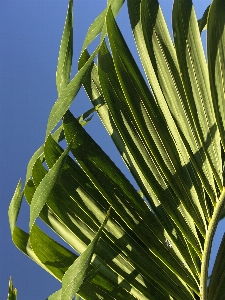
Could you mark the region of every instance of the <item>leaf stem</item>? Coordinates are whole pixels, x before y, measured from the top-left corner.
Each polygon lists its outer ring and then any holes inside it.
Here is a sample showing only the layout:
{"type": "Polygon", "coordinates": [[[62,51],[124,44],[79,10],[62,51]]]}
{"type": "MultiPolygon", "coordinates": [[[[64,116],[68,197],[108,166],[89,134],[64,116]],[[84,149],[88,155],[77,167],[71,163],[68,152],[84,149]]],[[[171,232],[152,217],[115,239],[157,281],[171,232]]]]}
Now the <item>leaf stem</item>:
{"type": "Polygon", "coordinates": [[[217,228],[218,221],[220,214],[221,211],[224,205],[225,199],[225,188],[224,186],[219,199],[217,203],[212,216],[211,220],[209,224],[205,242],[203,254],[202,259],[202,265],[200,281],[200,292],[201,294],[200,299],[203,300],[207,300],[207,289],[208,269],[209,259],[211,248],[212,242],[216,228],[217,228]]]}

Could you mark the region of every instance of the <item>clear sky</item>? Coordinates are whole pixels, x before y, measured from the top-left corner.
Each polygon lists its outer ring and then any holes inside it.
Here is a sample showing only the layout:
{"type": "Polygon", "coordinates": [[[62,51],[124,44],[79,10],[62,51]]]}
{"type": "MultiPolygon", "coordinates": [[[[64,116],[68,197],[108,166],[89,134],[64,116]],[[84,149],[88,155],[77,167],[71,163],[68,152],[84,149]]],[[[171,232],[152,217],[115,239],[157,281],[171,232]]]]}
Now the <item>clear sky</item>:
{"type": "MultiPolygon", "coordinates": [[[[57,94],[55,82],[55,75],[58,53],[67,7],[67,0],[2,0],[0,14],[0,35],[1,39],[0,56],[0,123],[1,129],[0,136],[1,140],[0,155],[0,242],[0,299],[6,299],[7,293],[9,276],[12,276],[14,285],[18,290],[19,300],[25,300],[29,299],[36,300],[45,299],[52,293],[60,288],[60,283],[23,254],[15,247],[11,240],[8,219],[8,207],[19,178],[25,179],[27,163],[37,148],[43,143],[48,116],[52,106],[57,98],[57,94]]],[[[98,14],[105,8],[107,0],[74,0],[74,66],[72,76],[76,73],[78,59],[85,34],[89,26],[98,14]]],[[[129,176],[128,172],[124,166],[111,141],[101,124],[96,115],[86,129],[123,170],[129,176]]],[[[73,105],[73,111],[76,117],[92,106],[84,92],[80,92],[73,105]]],[[[126,11],[126,4],[118,16],[119,24],[127,38],[128,42],[135,51],[126,11]]],[[[28,232],[29,214],[26,204],[21,206],[22,212],[17,225],[28,232]]],[[[160,0],[165,17],[171,28],[171,16],[172,0],[160,0]]],[[[201,17],[210,0],[194,0],[197,16],[201,17]]],[[[223,232],[221,226],[217,232],[218,236],[213,253],[214,257],[223,232]]]]}

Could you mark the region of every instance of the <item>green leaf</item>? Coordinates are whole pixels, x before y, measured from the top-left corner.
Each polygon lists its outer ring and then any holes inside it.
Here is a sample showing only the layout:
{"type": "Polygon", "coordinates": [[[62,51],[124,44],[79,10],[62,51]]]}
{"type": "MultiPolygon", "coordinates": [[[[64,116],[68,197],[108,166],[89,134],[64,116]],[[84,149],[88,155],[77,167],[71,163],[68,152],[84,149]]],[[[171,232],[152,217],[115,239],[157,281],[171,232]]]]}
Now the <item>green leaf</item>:
{"type": "MultiPolygon", "coordinates": [[[[117,103],[116,108],[118,105],[118,100],[123,98],[123,94],[114,99],[114,86],[119,86],[118,82],[114,81],[112,72],[113,68],[110,61],[110,57],[106,58],[106,54],[103,50],[103,44],[100,49],[98,71],[96,66],[93,64],[92,70],[89,70],[85,78],[84,85],[85,89],[93,104],[102,103],[98,110],[98,113],[103,123],[121,154],[125,162],[138,183],[145,192],[145,197],[147,193],[145,189],[148,189],[148,184],[144,176],[141,177],[140,164],[138,165],[134,158],[137,160],[137,152],[133,155],[134,147],[129,147],[129,151],[128,148],[129,144],[124,133],[126,129],[124,128],[118,132],[119,125],[114,125],[114,120],[109,113],[108,107],[110,108],[111,115],[113,111],[108,100],[112,102],[117,103]],[[101,81],[101,87],[97,71],[102,72],[101,81]],[[103,102],[102,95],[103,97],[102,90],[103,87],[105,100],[106,100],[108,105],[103,102]],[[108,91],[106,96],[106,92],[105,83],[108,91]],[[107,70],[111,74],[107,75],[107,70]],[[106,81],[109,76],[110,80],[106,81]],[[103,66],[103,61],[106,64],[103,66]]],[[[164,238],[170,240],[176,244],[178,248],[182,249],[183,261],[187,261],[190,266],[193,264],[193,260],[187,252],[186,254],[187,248],[183,236],[176,229],[176,239],[173,234],[164,238]]],[[[164,227],[170,232],[174,232],[174,227],[165,211],[158,206],[156,212],[158,216],[160,216],[164,227]]],[[[86,57],[83,56],[84,61],[81,60],[78,62],[84,64],[88,57],[88,52],[86,57]]],[[[138,161],[142,160],[142,154],[138,159],[138,161]]],[[[151,198],[147,197],[150,204],[151,198]]],[[[151,204],[152,209],[155,206],[151,204]]],[[[119,117],[119,113],[115,115],[119,117]]],[[[155,274],[153,278],[157,278],[155,274]]],[[[116,220],[120,223],[121,217],[120,220],[116,220]]],[[[118,93],[118,87],[117,89],[117,95],[118,93]]],[[[165,198],[165,195],[161,197],[165,198]]]]}
{"type": "MultiPolygon", "coordinates": [[[[96,226],[92,221],[102,223],[102,217],[103,213],[101,207],[102,205],[107,210],[109,207],[102,196],[93,188],[89,188],[93,185],[84,176],[81,169],[68,157],[67,162],[58,182],[59,186],[54,189],[54,196],[48,200],[48,205],[51,210],[60,222],[53,222],[52,215],[48,214],[48,219],[50,223],[62,238],[73,247],[77,251],[81,253],[78,238],[88,244],[88,238],[92,239],[93,234],[91,230],[96,231],[96,226]],[[63,228],[62,224],[66,224],[67,232],[63,228]]],[[[125,275],[134,272],[133,268],[130,264],[131,262],[136,265],[137,270],[141,273],[146,264],[146,258],[150,269],[155,265],[154,256],[147,258],[148,254],[133,241],[128,234],[133,235],[132,232],[121,219],[116,214],[112,214],[112,217],[123,227],[120,227],[115,223],[109,222],[107,224],[108,235],[110,232],[110,239],[104,237],[104,243],[99,243],[95,253],[107,262],[111,269],[114,269],[118,274],[125,275]],[[117,256],[117,247],[124,248],[124,243],[131,246],[123,250],[125,255],[128,255],[129,261],[122,255],[117,256]],[[136,263],[136,256],[143,257],[136,263]],[[121,228],[126,229],[126,234],[121,228]],[[112,262],[111,259],[112,257],[115,257],[112,262]]],[[[149,289],[155,294],[159,293],[156,287],[157,283],[152,283],[149,278],[148,289],[144,288],[145,284],[142,279],[136,280],[136,279],[129,279],[129,284],[123,278],[123,286],[130,291],[131,294],[135,293],[135,289],[131,287],[131,285],[150,297],[149,289]]],[[[52,139],[52,146],[46,154],[46,162],[51,168],[63,151],[52,139]]],[[[103,274],[107,274],[115,283],[115,275],[111,274],[103,264],[101,270],[103,274]]],[[[35,181],[39,182],[44,175],[43,174],[37,178],[38,170],[36,171],[37,163],[33,170],[35,181]]],[[[154,271],[154,280],[160,277],[161,270],[154,271]]],[[[168,281],[165,278],[164,282],[168,281]]],[[[97,262],[97,258],[94,260],[97,262]]],[[[110,284],[116,284],[111,282],[110,284]]]]}
{"type": "Polygon", "coordinates": [[[34,252],[49,272],[56,278],[61,281],[64,275],[67,270],[73,263],[77,256],[73,253],[58,243],[48,236],[34,224],[31,231],[30,236],[30,243],[32,248],[34,252]]]}
{"type": "MultiPolygon", "coordinates": [[[[75,136],[73,146],[71,150],[73,154],[86,173],[93,182],[95,186],[102,194],[106,198],[109,203],[133,231],[142,242],[158,257],[173,269],[180,272],[188,272],[187,268],[184,270],[182,266],[182,262],[173,256],[172,251],[171,254],[165,243],[165,237],[161,225],[155,217],[146,206],[143,200],[137,192],[133,188],[122,174],[102,150],[91,138],[77,122],[68,111],[64,117],[64,127],[66,138],[69,142],[72,137],[72,132],[75,136]],[[176,264],[178,268],[174,268],[176,264]],[[157,225],[158,230],[155,229],[157,225]]],[[[195,285],[189,274],[188,279],[191,279],[189,284],[195,286],[195,285]]],[[[166,266],[163,267],[167,270],[166,266]]]]}
{"type": "MultiPolygon", "coordinates": [[[[89,228],[96,230],[97,229],[96,224],[93,228],[93,221],[87,218],[86,214],[89,214],[92,219],[95,214],[95,219],[99,220],[101,224],[104,219],[103,212],[99,210],[94,203],[90,202],[94,200],[87,196],[95,191],[86,188],[82,182],[83,177],[82,173],[75,175],[74,173],[76,164],[71,168],[72,159],[68,159],[59,181],[61,185],[59,188],[55,188],[51,196],[48,201],[48,206],[53,213],[46,211],[45,206],[39,216],[69,244],[79,253],[83,252],[89,242],[89,238],[93,239],[93,233],[89,228]],[[81,187],[78,187],[76,180],[80,181],[81,187]],[[79,202],[79,206],[73,201],[79,202]],[[82,192],[82,185],[85,190],[82,192]],[[53,216],[57,215],[57,219],[53,216]],[[81,240],[82,240],[86,243],[84,244],[81,240]]],[[[121,268],[130,273],[132,270],[129,263],[121,257],[117,258],[117,250],[112,252],[112,246],[114,249],[114,245],[109,239],[107,242],[96,250],[96,255],[100,255],[103,260],[108,262],[111,268],[115,268],[117,264],[120,268],[117,267],[117,271],[121,272],[121,268]],[[111,263],[111,257],[116,257],[111,263]]],[[[52,149],[48,148],[48,153],[46,156],[46,162],[51,165],[53,165],[63,151],[58,152],[60,147],[52,140],[52,149]]],[[[118,280],[114,273],[102,262],[101,271],[103,274],[107,274],[109,283],[107,284],[115,286],[118,280]],[[112,276],[113,281],[109,280],[112,276]]],[[[40,163],[36,163],[33,170],[34,177],[37,184],[41,181],[44,176],[46,171],[40,163]]],[[[116,237],[112,236],[115,242],[121,239],[122,234],[120,228],[115,229],[116,224],[110,223],[110,230],[116,234],[116,237]]],[[[128,289],[132,294],[136,291],[123,278],[123,285],[118,292],[117,299],[119,294],[127,292],[123,288],[128,289]]],[[[33,193],[31,183],[26,185],[25,193],[26,197],[31,198],[33,193]]],[[[103,204],[102,199],[98,195],[94,195],[99,202],[99,206],[103,204]]],[[[99,259],[95,256],[94,265],[99,264],[99,259]]],[[[122,242],[132,245],[133,250],[132,240],[128,238],[127,242],[122,242]]],[[[85,283],[85,287],[81,289],[84,296],[87,288],[85,283]]],[[[134,256],[140,255],[140,250],[136,250],[137,254],[133,253],[134,256]]],[[[131,280],[132,283],[137,285],[136,280],[131,280]]],[[[91,291],[94,293],[94,286],[91,286],[91,291]]],[[[143,286],[139,284],[139,289],[143,289],[143,286]]],[[[40,249],[44,249],[45,247],[40,245],[40,249]]],[[[143,265],[147,264],[143,259],[143,265]]],[[[32,242],[33,250],[35,245],[32,242]]],[[[46,268],[49,264],[45,264],[46,268]]],[[[78,171],[81,168],[77,167],[78,171]]],[[[99,293],[98,288],[96,293],[99,293]]],[[[93,299],[93,294],[90,295],[93,299]]],[[[36,253],[40,259],[40,256],[36,253]]],[[[61,259],[55,259],[58,261],[61,259]]]]}
{"type": "Polygon", "coordinates": [[[188,102],[181,78],[175,50],[166,24],[160,7],[158,1],[154,0],[144,1],[135,0],[133,1],[128,1],[129,14],[136,43],[145,72],[155,97],[152,101],[156,101],[165,119],[171,135],[176,143],[177,152],[180,159],[180,164],[186,168],[186,180],[183,180],[190,186],[195,185],[190,191],[193,197],[193,204],[202,216],[202,209],[209,220],[209,212],[206,206],[202,187],[202,183],[205,185],[209,194],[213,194],[211,185],[205,178],[209,174],[203,164],[204,160],[202,156],[202,145],[197,143],[199,138],[192,117],[193,112],[190,110],[190,106],[188,102]],[[202,207],[197,203],[200,201],[202,207]],[[202,181],[198,180],[198,175],[202,181]],[[136,7],[140,8],[137,11],[136,7]]]}
{"type": "Polygon", "coordinates": [[[117,15],[124,2],[124,0],[109,0],[107,6],[94,21],[91,25],[88,30],[85,38],[83,44],[82,48],[82,52],[86,50],[86,49],[91,43],[98,35],[98,34],[102,32],[102,36],[101,39],[103,39],[105,37],[106,31],[105,16],[110,5],[112,9],[115,16],[117,15]]]}
{"type": "Polygon", "coordinates": [[[21,180],[20,180],[15,191],[14,195],[10,204],[8,215],[9,215],[9,220],[12,238],[13,241],[17,248],[25,254],[32,259],[38,264],[42,266],[40,260],[36,257],[29,244],[29,236],[27,233],[16,226],[16,222],[19,212],[21,206],[21,202],[23,198],[23,192],[19,191],[21,190],[22,183],[21,180]]]}
{"type": "Polygon", "coordinates": [[[9,283],[8,295],[7,300],[17,300],[17,289],[13,287],[12,279],[10,276],[9,283]]]}
{"type": "Polygon", "coordinates": [[[88,110],[81,115],[77,118],[78,122],[83,126],[84,126],[92,119],[93,115],[92,113],[93,113],[98,110],[99,105],[97,106],[92,108],[88,110]]]}
{"type": "Polygon", "coordinates": [[[48,120],[46,132],[46,139],[51,132],[59,122],[65,113],[67,111],[78,92],[82,84],[82,81],[88,69],[91,65],[93,60],[97,53],[99,48],[99,46],[98,46],[90,57],[86,64],[82,67],[70,82],[61,92],[59,97],[56,101],[51,110],[48,120]]]}
{"type": "MultiPolygon", "coordinates": [[[[30,160],[27,167],[26,180],[26,184],[31,177],[32,175],[32,170],[35,163],[38,159],[44,160],[44,145],[43,145],[39,147],[33,155],[30,160]]],[[[58,142],[62,141],[64,139],[64,135],[62,126],[61,124],[52,135],[53,138],[58,142]]]]}
{"type": "MultiPolygon", "coordinates": [[[[25,182],[27,183],[30,178],[31,178],[32,174],[33,167],[36,161],[39,159],[44,161],[45,160],[44,153],[44,144],[38,148],[31,158],[28,164],[27,169],[26,179],[25,182]]],[[[96,107],[88,110],[78,117],[78,120],[81,125],[84,126],[92,119],[93,115],[90,114],[92,113],[98,109],[98,107],[96,107]]],[[[60,125],[52,134],[53,139],[57,142],[59,142],[65,139],[62,125],[60,125]]]]}
{"type": "Polygon", "coordinates": [[[13,243],[24,253],[61,282],[63,287],[48,299],[70,299],[76,294],[86,299],[132,299],[173,299],[186,300],[199,298],[220,300],[223,296],[225,281],[223,260],[225,244],[223,239],[216,261],[209,286],[207,286],[209,256],[213,237],[219,220],[223,217],[225,196],[224,182],[225,124],[224,99],[225,57],[224,53],[225,33],[225,9],[223,0],[214,0],[201,19],[197,21],[191,0],[174,0],[173,13],[174,44],[171,38],[160,7],[157,0],[128,0],[129,15],[135,40],[146,75],[147,82],[134,59],[115,21],[115,17],[123,4],[124,0],[108,0],[106,8],[93,23],[89,29],[84,42],[76,76],[70,81],[72,58],[73,13],[72,8],[73,1],[69,0],[69,5],[59,53],[56,81],[59,96],[53,107],[48,120],[45,143],[38,149],[28,164],[25,187],[23,191],[19,182],[9,208],[9,221],[13,243]],[[97,112],[141,190],[142,196],[82,127],[91,120],[93,111],[97,112]],[[82,84],[94,106],[76,119],[68,110],[82,84]],[[15,226],[23,196],[23,192],[30,207],[30,235],[15,226]],[[48,236],[34,224],[38,216],[79,254],[80,258],[48,236]],[[207,26],[208,66],[201,43],[201,32],[207,26]],[[100,43],[91,56],[86,49],[100,32],[100,43]],[[65,150],[58,143],[65,138],[68,145],[65,150]],[[110,219],[104,217],[111,206],[110,219]],[[93,61],[98,53],[97,66],[93,61]],[[55,130],[59,121],[64,123],[55,130]],[[70,150],[76,159],[69,157],[70,150]]]}
{"type": "Polygon", "coordinates": [[[55,292],[46,299],[48,300],[61,300],[61,289],[55,292]]]}
{"type": "MultiPolygon", "coordinates": [[[[119,94],[118,99],[121,103],[122,110],[114,114],[114,116],[121,119],[119,125],[125,127],[119,131],[124,135],[127,130],[127,138],[138,139],[134,146],[129,149],[142,149],[141,155],[145,161],[141,163],[141,156],[138,157],[139,163],[145,170],[146,177],[162,205],[166,205],[175,222],[199,253],[201,253],[201,247],[196,230],[193,225],[193,220],[188,212],[195,212],[190,206],[188,201],[181,203],[182,199],[185,194],[191,198],[188,194],[189,190],[188,187],[182,190],[185,180],[188,181],[184,168],[181,169],[178,152],[173,140],[162,116],[158,109],[146,84],[117,27],[111,13],[109,11],[107,21],[109,40],[116,72],[123,92],[119,94]],[[156,191],[158,185],[161,193],[167,190],[170,198],[170,204],[163,195],[159,197],[160,191],[156,191]],[[170,209],[173,207],[179,207],[178,210],[170,209]],[[181,174],[185,178],[182,182],[181,174]],[[183,230],[179,223],[182,223],[183,230]],[[125,100],[122,95],[125,94],[125,100]],[[129,76],[125,75],[129,72],[129,76]]],[[[115,108],[120,105],[119,102],[115,108]]]]}
{"type": "MultiPolygon", "coordinates": [[[[75,76],[65,88],[65,84],[63,84],[64,89],[63,90],[59,87],[63,81],[67,82],[70,71],[72,52],[72,11],[72,0],[69,5],[68,14],[68,18],[66,22],[62,40],[63,44],[61,51],[60,49],[59,64],[57,72],[58,74],[57,84],[58,90],[60,89],[60,96],[56,101],[50,113],[47,126],[46,133],[46,139],[51,132],[58,123],[71,104],[78,92],[82,84],[82,80],[91,64],[98,51],[99,46],[95,49],[88,61],[86,63],[78,72],[75,76]],[[62,62],[66,60],[66,64],[62,62]]],[[[83,47],[82,52],[103,29],[104,20],[107,10],[106,8],[89,29],[83,47]]],[[[108,2],[108,7],[111,5],[116,16],[120,9],[123,4],[124,0],[112,0],[108,2]]],[[[105,36],[106,32],[104,32],[103,37],[105,36]]]]}
{"type": "Polygon", "coordinates": [[[205,11],[201,19],[198,20],[198,24],[200,32],[200,33],[206,29],[207,27],[207,22],[208,18],[209,10],[211,6],[211,4],[210,4],[205,11]]]}
{"type": "MultiPolygon", "coordinates": [[[[112,297],[109,292],[103,290],[101,286],[99,287],[94,284],[93,284],[90,282],[84,282],[81,288],[81,291],[79,291],[79,296],[77,295],[75,299],[79,299],[77,300],[84,299],[99,300],[103,299],[110,300],[116,299],[114,298],[112,297]],[[82,298],[78,297],[81,296],[82,298]]],[[[49,295],[48,300],[61,300],[61,289],[59,290],[50,296],[49,295]]],[[[122,297],[121,296],[117,298],[119,300],[123,300],[128,298],[122,297]]],[[[131,298],[129,299],[136,300],[132,298],[131,298]]]]}
{"type": "MultiPolygon", "coordinates": [[[[48,272],[50,272],[49,271],[45,266],[39,259],[35,254],[30,245],[29,236],[30,235],[16,226],[14,229],[12,239],[13,237],[13,241],[17,248],[30,258],[36,263],[48,272]]],[[[53,275],[51,272],[50,273],[53,275]]]]}
{"type": "Polygon", "coordinates": [[[67,14],[62,37],[58,59],[58,64],[56,74],[56,84],[58,92],[59,96],[61,92],[65,87],[66,87],[70,80],[70,76],[72,64],[73,46],[73,0],[69,0],[69,2],[67,14]]]}
{"type": "Polygon", "coordinates": [[[63,277],[62,282],[62,286],[61,293],[59,292],[56,293],[56,298],[51,297],[50,299],[58,299],[69,300],[79,291],[81,286],[87,275],[87,270],[90,264],[92,256],[93,256],[94,250],[98,241],[101,236],[102,231],[108,220],[110,211],[109,210],[104,221],[91,243],[90,243],[86,249],[74,262],[68,269],[63,277]],[[59,294],[61,294],[60,297],[62,298],[59,298],[59,294]]]}
{"type": "Polygon", "coordinates": [[[175,0],[173,8],[173,26],[175,47],[184,87],[187,94],[188,100],[194,120],[198,135],[200,139],[201,146],[205,151],[202,153],[204,161],[203,166],[207,173],[207,179],[209,183],[214,189],[214,195],[210,195],[211,199],[214,204],[217,200],[216,191],[213,183],[215,179],[220,191],[222,187],[222,168],[221,159],[220,140],[219,133],[215,125],[216,121],[214,112],[209,80],[208,70],[202,44],[198,25],[194,9],[191,0],[175,0]]]}
{"type": "Polygon", "coordinates": [[[225,93],[225,80],[224,82],[225,74],[225,52],[224,48],[225,40],[225,2],[222,0],[213,0],[209,13],[208,21],[207,36],[207,46],[208,62],[210,83],[214,109],[216,116],[216,121],[219,129],[221,141],[224,151],[225,151],[225,93]]]}
{"type": "Polygon", "coordinates": [[[208,289],[208,299],[217,300],[223,299],[223,298],[225,294],[225,259],[224,261],[225,253],[225,234],[224,234],[217,254],[216,259],[210,279],[210,283],[208,289]]]}
{"type": "Polygon", "coordinates": [[[218,219],[222,220],[225,216],[225,203],[224,206],[221,211],[220,218],[218,219]]]}
{"type": "Polygon", "coordinates": [[[207,291],[208,281],[207,283],[208,277],[208,269],[210,254],[213,238],[218,224],[221,211],[223,208],[225,204],[225,187],[224,187],[221,193],[218,201],[213,212],[212,218],[209,224],[208,229],[207,235],[204,244],[204,249],[202,259],[201,271],[200,284],[200,291],[202,299],[207,299],[207,291]]]}
{"type": "Polygon", "coordinates": [[[20,209],[23,196],[23,192],[21,192],[22,183],[21,179],[18,183],[12,199],[10,204],[8,213],[10,226],[11,234],[12,236],[15,227],[16,222],[20,209]]]}
{"type": "MultiPolygon", "coordinates": [[[[45,176],[38,186],[34,194],[30,207],[30,220],[29,227],[30,225],[30,230],[43,207],[47,201],[50,194],[57,181],[66,158],[67,158],[69,152],[72,145],[68,145],[66,149],[55,164],[45,176]]],[[[44,146],[46,149],[48,146],[49,140],[53,137],[49,136],[44,146]]]]}

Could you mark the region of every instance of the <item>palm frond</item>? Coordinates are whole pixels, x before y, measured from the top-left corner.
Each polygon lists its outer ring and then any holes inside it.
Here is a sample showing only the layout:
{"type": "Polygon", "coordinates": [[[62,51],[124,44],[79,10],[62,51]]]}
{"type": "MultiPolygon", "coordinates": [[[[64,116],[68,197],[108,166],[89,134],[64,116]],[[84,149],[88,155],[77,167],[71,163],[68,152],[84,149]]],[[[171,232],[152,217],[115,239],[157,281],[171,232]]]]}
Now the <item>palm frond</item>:
{"type": "Polygon", "coordinates": [[[214,0],[198,22],[191,0],[174,0],[172,16],[173,37],[171,37],[157,0],[127,0],[131,27],[145,74],[139,68],[117,24],[115,19],[124,1],[109,1],[106,8],[91,25],[85,38],[75,77],[70,79],[72,61],[73,1],[70,0],[59,55],[56,80],[59,96],[50,113],[44,143],[35,153],[28,165],[25,187],[19,182],[9,208],[9,217],[12,239],[18,248],[52,275],[62,282],[62,289],[51,295],[48,299],[72,299],[76,294],[86,299],[222,299],[224,292],[224,238],[221,245],[208,286],[208,267],[212,241],[219,220],[224,217],[225,197],[224,177],[225,143],[224,79],[225,75],[225,1],[214,0]],[[137,190],[111,159],[82,127],[91,120],[91,114],[96,111],[137,184],[137,190]],[[82,85],[94,106],[80,117],[75,117],[69,108],[82,85]],[[30,207],[30,223],[28,234],[15,225],[24,195],[30,207]],[[35,223],[37,218],[41,219],[69,245],[70,249],[61,245],[43,232],[35,223]],[[201,31],[207,27],[207,59],[201,41],[201,31]],[[100,43],[92,54],[88,53],[87,47],[100,34],[100,43]],[[60,143],[63,139],[67,145],[64,150],[60,143]]]}

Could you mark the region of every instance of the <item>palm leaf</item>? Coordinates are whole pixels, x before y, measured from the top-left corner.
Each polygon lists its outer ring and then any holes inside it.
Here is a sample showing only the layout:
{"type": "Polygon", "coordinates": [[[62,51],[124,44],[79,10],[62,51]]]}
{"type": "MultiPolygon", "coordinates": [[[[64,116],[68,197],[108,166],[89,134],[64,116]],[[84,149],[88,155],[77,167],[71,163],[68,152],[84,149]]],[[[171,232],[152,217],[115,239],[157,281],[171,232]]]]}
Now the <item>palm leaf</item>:
{"type": "Polygon", "coordinates": [[[91,25],[85,38],[75,77],[70,80],[73,46],[72,40],[73,26],[72,2],[70,0],[60,48],[56,79],[58,98],[50,112],[44,144],[35,153],[28,165],[25,187],[19,182],[9,209],[10,227],[13,241],[18,248],[52,275],[62,282],[62,289],[51,295],[48,299],[70,299],[76,294],[86,299],[222,299],[224,291],[224,238],[221,245],[208,287],[208,262],[213,238],[218,222],[224,215],[225,200],[224,173],[225,142],[224,85],[225,60],[224,49],[225,8],[223,0],[214,0],[198,22],[191,0],[175,0],[172,13],[173,39],[170,35],[159,4],[157,0],[127,0],[131,26],[146,78],[135,61],[116,22],[115,18],[124,2],[112,0],[91,25]],[[82,126],[91,120],[91,114],[96,111],[138,185],[138,191],[82,126]],[[69,109],[82,84],[93,105],[86,113],[76,118],[69,109]],[[15,225],[24,195],[30,207],[30,226],[28,234],[15,225]],[[38,217],[69,245],[68,249],[44,233],[35,223],[38,217]],[[207,27],[208,63],[203,50],[200,33],[207,27]],[[100,43],[90,56],[86,47],[101,33],[100,43]],[[60,143],[63,139],[67,145],[64,150],[60,143]],[[98,63],[93,62],[98,54],[98,63]]]}
{"type": "Polygon", "coordinates": [[[225,243],[225,235],[223,235],[223,238],[217,255],[215,264],[213,270],[213,272],[210,279],[210,283],[208,289],[208,294],[209,299],[222,299],[223,296],[225,292],[224,288],[225,276],[225,271],[224,273],[225,268],[224,263],[225,243]]]}
{"type": "Polygon", "coordinates": [[[10,277],[9,283],[9,287],[7,300],[16,300],[17,298],[17,289],[13,287],[12,278],[10,277]]]}

